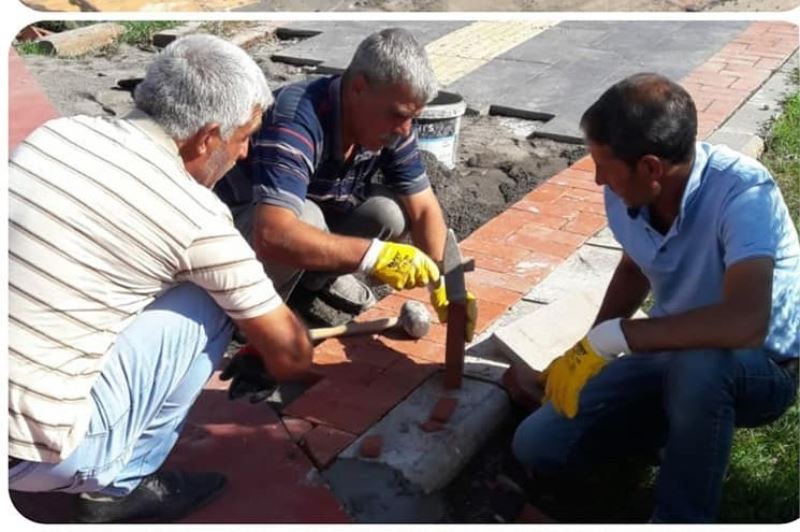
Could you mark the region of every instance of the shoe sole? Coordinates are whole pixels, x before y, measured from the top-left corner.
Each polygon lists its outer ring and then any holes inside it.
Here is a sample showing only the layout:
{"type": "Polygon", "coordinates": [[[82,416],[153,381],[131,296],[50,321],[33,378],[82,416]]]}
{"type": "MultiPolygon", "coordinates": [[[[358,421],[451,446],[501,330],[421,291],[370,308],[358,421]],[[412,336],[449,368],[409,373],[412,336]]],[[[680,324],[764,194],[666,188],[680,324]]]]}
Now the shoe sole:
{"type": "Polygon", "coordinates": [[[120,524],[149,523],[153,524],[160,523],[170,523],[185,517],[207,505],[221,493],[227,484],[227,479],[223,478],[219,486],[197,502],[192,506],[181,513],[166,518],[146,517],[122,521],[89,521],[77,519],[73,522],[77,524],[120,524]]]}

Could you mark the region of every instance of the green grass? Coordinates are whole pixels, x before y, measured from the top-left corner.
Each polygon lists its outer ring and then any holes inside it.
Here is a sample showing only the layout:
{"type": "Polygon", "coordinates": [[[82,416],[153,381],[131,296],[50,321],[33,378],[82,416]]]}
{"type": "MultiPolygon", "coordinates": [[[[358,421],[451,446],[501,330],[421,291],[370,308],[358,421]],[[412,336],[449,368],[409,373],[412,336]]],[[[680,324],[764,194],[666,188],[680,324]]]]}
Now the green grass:
{"type": "Polygon", "coordinates": [[[767,140],[767,145],[765,153],[762,159],[764,163],[772,172],[779,184],[796,226],[800,227],[800,88],[794,94],[787,99],[782,116],[775,123],[767,140]]]}
{"type": "Polygon", "coordinates": [[[780,418],[772,424],[754,429],[739,429],[735,434],[728,473],[725,481],[719,523],[784,523],[798,519],[800,472],[800,404],[796,403],[780,418]]]}
{"type": "Polygon", "coordinates": [[[123,34],[120,39],[120,42],[131,45],[149,45],[152,35],[162,30],[173,28],[180,24],[178,21],[125,21],[121,23],[125,29],[123,34]]]}
{"type": "MultiPolygon", "coordinates": [[[[115,53],[118,44],[122,43],[134,46],[146,46],[150,45],[152,36],[159,31],[172,28],[178,26],[181,22],[173,21],[123,21],[119,23],[124,27],[124,31],[116,43],[109,46],[103,50],[107,53],[115,53]]],[[[13,44],[18,53],[22,55],[45,55],[50,52],[37,42],[21,42],[13,44]]],[[[62,24],[52,24],[47,28],[53,31],[62,31],[72,29],[87,24],[81,23],[67,26],[62,24]]],[[[39,24],[44,27],[46,24],[39,24]]]]}
{"type": "MultiPolygon", "coordinates": [[[[779,523],[797,520],[800,514],[800,406],[797,402],[779,419],[772,424],[754,429],[740,429],[735,434],[728,473],[724,486],[723,498],[719,522],[779,523]]],[[[796,227],[800,228],[800,87],[797,70],[794,76],[796,89],[785,101],[782,115],[775,121],[766,140],[766,147],[762,161],[771,171],[779,185],[796,227]]]]}
{"type": "Polygon", "coordinates": [[[18,54],[23,55],[47,55],[50,53],[47,48],[43,47],[41,43],[33,41],[25,41],[23,42],[15,43],[14,47],[18,54]]]}

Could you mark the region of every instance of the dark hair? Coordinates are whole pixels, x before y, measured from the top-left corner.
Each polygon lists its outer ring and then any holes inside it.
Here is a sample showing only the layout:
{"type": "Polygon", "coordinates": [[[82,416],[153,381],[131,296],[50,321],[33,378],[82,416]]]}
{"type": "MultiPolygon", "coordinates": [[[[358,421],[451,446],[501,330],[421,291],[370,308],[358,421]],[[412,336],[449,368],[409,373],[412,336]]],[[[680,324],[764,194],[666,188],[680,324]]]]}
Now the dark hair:
{"type": "Polygon", "coordinates": [[[583,114],[580,124],[588,139],[595,143],[608,146],[616,157],[633,166],[643,155],[652,154],[674,163],[686,162],[692,159],[697,132],[697,114],[694,102],[685,89],[663,76],[653,73],[639,73],[619,81],[610,88],[583,114]]]}

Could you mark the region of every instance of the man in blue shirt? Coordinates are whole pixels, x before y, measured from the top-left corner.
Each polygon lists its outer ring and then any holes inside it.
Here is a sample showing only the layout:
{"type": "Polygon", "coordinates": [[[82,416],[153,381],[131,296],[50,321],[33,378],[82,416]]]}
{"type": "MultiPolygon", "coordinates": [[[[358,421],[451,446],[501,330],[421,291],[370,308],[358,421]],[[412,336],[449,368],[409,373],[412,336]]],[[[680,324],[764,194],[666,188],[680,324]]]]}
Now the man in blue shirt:
{"type": "MultiPolygon", "coordinates": [[[[348,273],[361,272],[400,289],[432,284],[432,302],[441,318],[446,318],[446,296],[436,263],[443,259],[446,226],[438,200],[431,189],[411,122],[438,92],[436,79],[424,50],[407,31],[394,28],[372,34],[360,44],[345,74],[289,85],[276,92],[274,105],[264,114],[262,129],[253,137],[249,157],[230,172],[216,190],[233,211],[238,229],[250,240],[280,294],[286,299],[302,277],[304,286],[341,309],[356,313],[375,301],[369,289],[348,273]],[[394,243],[408,233],[414,245],[394,243]],[[382,184],[371,182],[380,171],[382,184]]],[[[475,303],[470,308],[469,338],[474,325],[475,303]]]]}
{"type": "Polygon", "coordinates": [[[605,186],[605,202],[609,226],[624,250],[591,331],[574,347],[551,363],[544,373],[546,403],[521,424],[512,443],[516,457],[535,474],[543,476],[575,471],[608,458],[644,449],[663,449],[652,520],[658,522],[709,522],[716,517],[735,426],[758,426],[775,420],[794,402],[797,392],[797,362],[800,351],[800,247],[796,229],[774,179],[760,163],[725,147],[696,142],[697,118],[694,103],[684,88],[657,74],[636,74],[612,86],[585,113],[581,122],[596,169],[596,183],[605,186]],[[630,319],[650,291],[655,302],[647,319],[630,319]]]}

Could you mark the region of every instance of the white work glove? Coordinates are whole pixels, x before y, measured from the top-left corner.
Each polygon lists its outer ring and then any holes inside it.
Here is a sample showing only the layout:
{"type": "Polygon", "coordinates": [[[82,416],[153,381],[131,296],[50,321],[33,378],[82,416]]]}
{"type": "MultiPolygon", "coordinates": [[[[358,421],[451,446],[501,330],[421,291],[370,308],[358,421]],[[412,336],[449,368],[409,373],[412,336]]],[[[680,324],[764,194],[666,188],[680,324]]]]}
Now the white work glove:
{"type": "Polygon", "coordinates": [[[604,321],[594,327],[587,333],[586,338],[595,352],[599,355],[607,360],[612,360],[623,354],[630,354],[630,349],[621,327],[621,318],[617,318],[604,321]]]}

